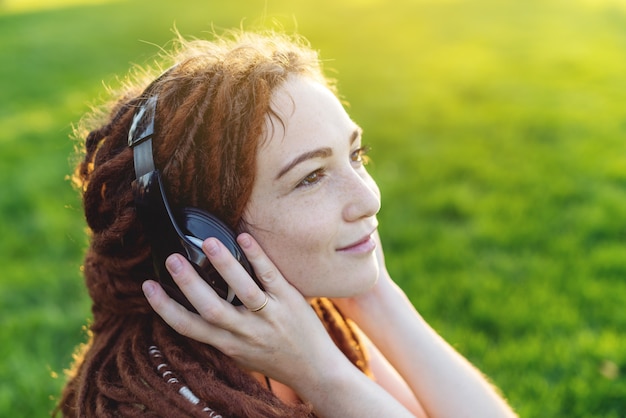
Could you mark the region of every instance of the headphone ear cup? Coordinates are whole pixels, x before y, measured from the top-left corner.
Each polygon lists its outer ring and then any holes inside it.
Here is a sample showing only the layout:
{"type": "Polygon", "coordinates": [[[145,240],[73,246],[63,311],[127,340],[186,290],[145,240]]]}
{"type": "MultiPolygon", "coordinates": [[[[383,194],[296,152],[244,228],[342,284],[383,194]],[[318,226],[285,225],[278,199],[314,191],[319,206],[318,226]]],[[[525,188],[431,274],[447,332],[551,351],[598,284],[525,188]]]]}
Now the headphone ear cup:
{"type": "MultiPolygon", "coordinates": [[[[155,272],[161,284],[168,294],[190,310],[194,310],[193,306],[178,287],[165,266],[165,260],[170,254],[179,253],[186,256],[199,274],[221,297],[236,305],[242,304],[232,290],[210,263],[202,250],[202,241],[210,237],[214,237],[220,240],[256,282],[260,285],[248,261],[236,241],[236,234],[216,217],[204,211],[193,208],[186,208],[177,214],[169,207],[160,173],[155,167],[152,150],[152,139],[155,133],[155,121],[157,102],[157,95],[150,95],[136,111],[128,135],[128,143],[133,151],[133,160],[136,178],[132,185],[137,216],[142,224],[147,238],[150,244],[155,272]]],[[[147,91],[171,70],[168,70],[145,90],[147,91]]]]}
{"type": "Polygon", "coordinates": [[[241,305],[241,301],[237,298],[232,290],[207,259],[201,248],[203,241],[210,237],[218,239],[229,251],[261,288],[262,287],[243,251],[236,241],[236,234],[225,225],[220,219],[209,213],[197,208],[183,208],[180,212],[180,217],[177,223],[185,237],[196,248],[187,254],[189,259],[200,275],[222,298],[235,305],[241,305]]]}

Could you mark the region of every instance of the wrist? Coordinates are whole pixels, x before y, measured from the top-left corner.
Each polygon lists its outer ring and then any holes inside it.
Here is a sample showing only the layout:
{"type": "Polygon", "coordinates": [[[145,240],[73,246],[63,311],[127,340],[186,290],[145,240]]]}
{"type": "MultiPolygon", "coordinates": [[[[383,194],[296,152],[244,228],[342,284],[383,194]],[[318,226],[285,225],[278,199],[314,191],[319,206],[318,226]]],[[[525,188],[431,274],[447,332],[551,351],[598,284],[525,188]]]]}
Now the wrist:
{"type": "Polygon", "coordinates": [[[336,299],[334,301],[344,315],[360,325],[364,325],[371,322],[376,323],[380,320],[390,315],[390,312],[403,305],[412,305],[402,290],[387,276],[381,277],[374,287],[365,293],[349,298],[336,299]]]}
{"type": "Polygon", "coordinates": [[[308,382],[300,393],[296,390],[301,399],[313,405],[316,415],[320,417],[333,417],[340,416],[348,418],[368,416],[383,416],[406,417],[413,416],[394,398],[380,386],[364,374],[344,357],[341,365],[331,364],[325,366],[323,371],[315,375],[315,380],[308,382]]]}
{"type": "Polygon", "coordinates": [[[349,381],[356,376],[362,374],[345,356],[333,343],[333,348],[327,351],[323,359],[309,362],[307,366],[307,372],[299,373],[292,381],[289,385],[298,395],[302,399],[310,402],[315,405],[321,402],[326,402],[328,397],[333,396],[349,387],[349,381]]]}

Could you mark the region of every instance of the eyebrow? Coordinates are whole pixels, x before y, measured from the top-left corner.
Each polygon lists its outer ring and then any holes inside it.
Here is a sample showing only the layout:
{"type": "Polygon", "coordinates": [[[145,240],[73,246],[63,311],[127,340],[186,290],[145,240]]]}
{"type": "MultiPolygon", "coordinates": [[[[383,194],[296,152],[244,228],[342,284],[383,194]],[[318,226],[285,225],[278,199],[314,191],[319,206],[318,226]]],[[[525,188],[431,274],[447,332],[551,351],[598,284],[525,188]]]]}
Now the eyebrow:
{"type": "MultiPolygon", "coordinates": [[[[332,154],[332,149],[328,147],[323,147],[321,148],[315,149],[301,154],[292,160],[280,170],[275,179],[276,180],[280,179],[284,175],[289,171],[299,164],[307,160],[317,158],[329,158],[332,154]]],[[[359,126],[352,133],[350,137],[350,146],[361,136],[362,130],[359,126]]]]}

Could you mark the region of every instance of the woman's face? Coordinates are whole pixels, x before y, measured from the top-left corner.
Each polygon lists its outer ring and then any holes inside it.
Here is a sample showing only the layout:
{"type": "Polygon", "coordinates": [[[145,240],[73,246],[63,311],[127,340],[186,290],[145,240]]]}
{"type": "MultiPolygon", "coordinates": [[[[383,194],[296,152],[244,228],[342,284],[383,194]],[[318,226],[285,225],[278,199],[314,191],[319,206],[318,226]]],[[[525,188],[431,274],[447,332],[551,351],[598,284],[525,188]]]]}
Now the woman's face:
{"type": "Polygon", "coordinates": [[[285,277],[306,297],[347,297],[357,295],[371,288],[378,278],[378,266],[374,251],[376,245],[372,237],[377,227],[376,215],[380,208],[380,191],[364,167],[360,130],[347,114],[337,98],[325,86],[306,78],[293,76],[273,94],[273,108],[280,116],[283,122],[273,119],[269,131],[271,136],[258,150],[255,182],[244,217],[252,234],[285,277]]]}

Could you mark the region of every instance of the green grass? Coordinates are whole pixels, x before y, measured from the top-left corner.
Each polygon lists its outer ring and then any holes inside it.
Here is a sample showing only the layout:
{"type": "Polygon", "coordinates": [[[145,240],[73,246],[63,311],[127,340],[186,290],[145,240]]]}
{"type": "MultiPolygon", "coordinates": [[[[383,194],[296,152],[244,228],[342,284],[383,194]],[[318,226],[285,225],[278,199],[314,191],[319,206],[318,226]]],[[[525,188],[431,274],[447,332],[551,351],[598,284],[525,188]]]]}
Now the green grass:
{"type": "Polygon", "coordinates": [[[146,63],[171,37],[174,24],[183,35],[206,36],[213,24],[217,29],[277,20],[290,30],[295,27],[319,49],[337,78],[354,119],[364,127],[366,140],[374,147],[372,171],[384,194],[381,230],[391,272],[423,314],[441,334],[489,376],[523,417],[626,417],[626,309],[626,148],[626,9],[621,1],[562,0],[336,1],[295,2],[270,0],[265,2],[180,0],[167,6],[146,0],[85,4],[69,0],[64,7],[14,9],[15,1],[0,2],[0,259],[3,270],[0,280],[0,416],[45,416],[52,409],[75,346],[86,339],[82,328],[89,319],[89,303],[79,270],[86,243],[80,202],[65,177],[71,170],[71,126],[103,92],[102,82],[111,83],[133,63],[146,63]]]}

